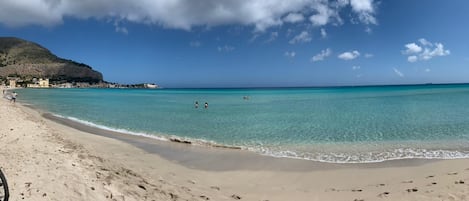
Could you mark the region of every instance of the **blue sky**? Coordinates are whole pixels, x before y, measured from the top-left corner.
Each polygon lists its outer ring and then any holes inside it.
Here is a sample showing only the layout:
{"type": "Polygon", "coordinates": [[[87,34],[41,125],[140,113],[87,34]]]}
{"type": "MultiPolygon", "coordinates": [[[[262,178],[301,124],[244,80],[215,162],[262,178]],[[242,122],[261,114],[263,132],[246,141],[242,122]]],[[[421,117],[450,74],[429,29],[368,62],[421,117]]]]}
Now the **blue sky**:
{"type": "Polygon", "coordinates": [[[102,73],[107,81],[123,83],[153,82],[165,87],[274,87],[428,83],[469,82],[469,30],[465,22],[469,17],[469,1],[461,0],[444,1],[428,0],[391,0],[387,1],[365,0],[270,0],[132,0],[5,0],[0,3],[0,35],[18,37],[36,42],[49,49],[58,56],[88,64],[102,73]]]}

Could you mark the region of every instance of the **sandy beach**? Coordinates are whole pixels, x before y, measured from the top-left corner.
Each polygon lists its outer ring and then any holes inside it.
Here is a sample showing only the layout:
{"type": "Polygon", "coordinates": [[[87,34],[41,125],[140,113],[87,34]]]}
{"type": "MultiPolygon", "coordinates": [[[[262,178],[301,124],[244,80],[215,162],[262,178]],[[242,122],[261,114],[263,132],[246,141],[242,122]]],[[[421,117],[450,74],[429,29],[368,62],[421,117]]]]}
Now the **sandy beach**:
{"type": "Polygon", "coordinates": [[[110,132],[68,122],[61,122],[30,108],[1,99],[0,104],[0,166],[6,175],[10,189],[11,200],[189,200],[229,200],[278,201],[329,200],[336,201],[405,200],[469,200],[469,159],[441,160],[400,160],[369,164],[331,164],[300,160],[267,157],[241,150],[199,147],[177,143],[159,141],[147,138],[110,132]]]}

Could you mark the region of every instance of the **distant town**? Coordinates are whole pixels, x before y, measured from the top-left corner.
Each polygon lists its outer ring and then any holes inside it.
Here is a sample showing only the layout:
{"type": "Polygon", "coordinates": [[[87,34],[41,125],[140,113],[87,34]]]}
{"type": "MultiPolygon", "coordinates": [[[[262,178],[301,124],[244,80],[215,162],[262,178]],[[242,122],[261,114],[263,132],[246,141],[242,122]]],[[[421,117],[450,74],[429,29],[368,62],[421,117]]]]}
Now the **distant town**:
{"type": "Polygon", "coordinates": [[[152,83],[130,84],[126,84],[112,83],[104,81],[96,82],[90,82],[70,81],[56,80],[52,81],[47,78],[35,78],[25,79],[18,77],[8,77],[4,78],[0,78],[0,85],[9,88],[139,88],[154,89],[161,88],[156,84],[152,83]]]}

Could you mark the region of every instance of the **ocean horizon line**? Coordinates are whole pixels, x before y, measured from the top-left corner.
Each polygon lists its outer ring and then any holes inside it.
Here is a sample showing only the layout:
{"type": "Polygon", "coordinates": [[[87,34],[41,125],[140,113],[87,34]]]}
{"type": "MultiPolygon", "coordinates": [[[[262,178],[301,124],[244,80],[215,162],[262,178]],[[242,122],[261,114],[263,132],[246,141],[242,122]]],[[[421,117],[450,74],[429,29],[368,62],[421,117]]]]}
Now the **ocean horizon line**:
{"type": "Polygon", "coordinates": [[[200,89],[204,90],[205,89],[257,89],[294,89],[315,88],[319,88],[317,89],[326,88],[356,88],[379,87],[394,87],[417,86],[446,86],[465,85],[469,85],[469,82],[460,82],[456,83],[429,83],[407,84],[387,84],[353,85],[335,85],[313,86],[268,86],[262,87],[264,86],[256,87],[258,86],[248,87],[162,87],[157,89],[157,90],[166,89],[182,89],[180,90],[188,89],[195,90],[200,89]]]}

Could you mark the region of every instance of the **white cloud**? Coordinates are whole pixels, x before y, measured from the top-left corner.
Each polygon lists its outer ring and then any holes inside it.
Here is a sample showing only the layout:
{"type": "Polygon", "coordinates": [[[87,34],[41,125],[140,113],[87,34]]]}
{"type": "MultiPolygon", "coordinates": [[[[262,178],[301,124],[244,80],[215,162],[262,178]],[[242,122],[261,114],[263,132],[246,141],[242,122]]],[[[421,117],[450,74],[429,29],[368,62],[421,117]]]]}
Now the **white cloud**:
{"type": "Polygon", "coordinates": [[[312,39],[312,37],[310,33],[306,31],[302,31],[301,33],[297,35],[288,42],[291,44],[301,43],[310,42],[312,39]]]}
{"type": "Polygon", "coordinates": [[[286,37],[290,37],[294,32],[294,30],[290,28],[288,28],[286,32],[286,37]]]}
{"type": "Polygon", "coordinates": [[[404,56],[405,55],[410,55],[406,58],[410,62],[415,62],[421,60],[429,60],[433,58],[434,57],[442,56],[446,56],[450,54],[450,50],[445,49],[443,44],[441,43],[432,43],[423,38],[422,38],[418,40],[421,45],[422,46],[420,46],[415,43],[411,43],[404,45],[407,49],[403,51],[404,56]]]}
{"type": "Polygon", "coordinates": [[[323,26],[329,23],[332,19],[336,19],[337,21],[341,22],[341,19],[338,13],[338,11],[332,8],[325,4],[318,4],[314,9],[317,12],[309,18],[311,22],[312,22],[314,26],[323,26]]]}
{"type": "Polygon", "coordinates": [[[349,52],[345,52],[339,55],[338,58],[344,60],[352,60],[360,56],[360,53],[357,51],[356,50],[349,52]]]}
{"type": "Polygon", "coordinates": [[[331,55],[332,51],[328,48],[324,50],[323,50],[318,54],[312,57],[311,60],[312,62],[321,61],[325,59],[327,57],[331,55]]]}
{"type": "Polygon", "coordinates": [[[220,46],[216,49],[220,52],[229,52],[234,51],[235,47],[227,45],[223,46],[220,46]]]}
{"type": "Polygon", "coordinates": [[[321,28],[320,33],[321,31],[321,36],[322,38],[326,38],[327,37],[327,33],[325,29],[323,28],[321,28]]]}
{"type": "Polygon", "coordinates": [[[395,74],[400,77],[404,77],[404,74],[402,72],[395,68],[393,68],[395,74]]]}
{"type": "Polygon", "coordinates": [[[373,3],[373,0],[350,0],[350,5],[351,3],[352,10],[356,12],[360,21],[365,24],[377,24],[377,21],[375,17],[374,16],[375,11],[373,3]]]}
{"type": "Polygon", "coordinates": [[[274,41],[278,38],[279,33],[277,32],[271,32],[269,39],[266,40],[266,44],[267,43],[274,41]]]}
{"type": "Polygon", "coordinates": [[[261,37],[261,34],[255,33],[257,34],[253,34],[249,41],[251,43],[255,41],[260,35],[261,37]]]}
{"type": "Polygon", "coordinates": [[[352,66],[352,70],[358,70],[362,68],[359,66],[352,66]]]}
{"type": "Polygon", "coordinates": [[[419,39],[419,42],[424,46],[430,46],[430,48],[433,44],[425,39],[424,38],[420,38],[422,39],[419,39]]]}
{"type": "Polygon", "coordinates": [[[370,53],[367,53],[363,56],[366,58],[370,58],[374,57],[374,55],[370,53]]]}
{"type": "Polygon", "coordinates": [[[423,54],[423,58],[426,60],[433,58],[431,57],[440,56],[446,56],[450,54],[450,51],[444,49],[444,45],[441,43],[436,43],[434,44],[435,48],[433,50],[425,49],[425,51],[421,54],[423,54]]]}
{"type": "Polygon", "coordinates": [[[351,3],[352,9],[358,12],[373,12],[372,0],[351,0],[351,3]]]}
{"type": "Polygon", "coordinates": [[[412,62],[416,62],[418,59],[418,57],[414,55],[408,57],[408,61],[412,63],[412,62]]]}
{"type": "Polygon", "coordinates": [[[366,27],[365,30],[366,33],[371,34],[373,33],[373,31],[370,27],[366,27]]]}
{"type": "Polygon", "coordinates": [[[284,53],[285,56],[289,58],[294,58],[296,56],[296,52],[292,51],[290,52],[288,51],[284,53]]]}
{"type": "Polygon", "coordinates": [[[189,0],[0,0],[0,23],[10,26],[20,26],[31,25],[52,26],[62,24],[65,18],[109,20],[122,20],[130,22],[161,26],[171,28],[189,30],[197,26],[204,26],[211,27],[221,25],[235,25],[252,26],[257,31],[264,31],[273,26],[281,26],[285,21],[294,22],[299,22],[301,18],[299,13],[311,13],[310,20],[314,25],[319,26],[325,25],[331,22],[341,22],[340,11],[350,5],[352,12],[358,15],[361,22],[367,24],[376,22],[373,0],[340,0],[336,1],[316,0],[206,0],[199,1],[189,0]]]}
{"type": "Polygon", "coordinates": [[[115,31],[119,33],[124,33],[122,34],[128,35],[128,33],[129,33],[127,28],[125,27],[123,27],[117,24],[115,24],[115,31]]]}
{"type": "Polygon", "coordinates": [[[426,67],[425,72],[430,72],[432,70],[428,68],[427,69],[426,67]]]}
{"type": "Polygon", "coordinates": [[[422,48],[416,44],[414,43],[408,43],[410,44],[406,44],[405,46],[407,49],[405,51],[406,54],[413,54],[418,53],[422,51],[422,48]]]}
{"type": "Polygon", "coordinates": [[[192,41],[188,44],[192,47],[199,47],[203,44],[199,41],[192,41]]]}
{"type": "Polygon", "coordinates": [[[283,19],[284,22],[295,23],[304,21],[304,16],[300,13],[291,13],[289,14],[285,17],[283,19]]]}
{"type": "Polygon", "coordinates": [[[372,13],[366,12],[360,12],[359,15],[359,19],[362,23],[369,24],[377,24],[377,20],[376,19],[373,15],[372,13]]]}

